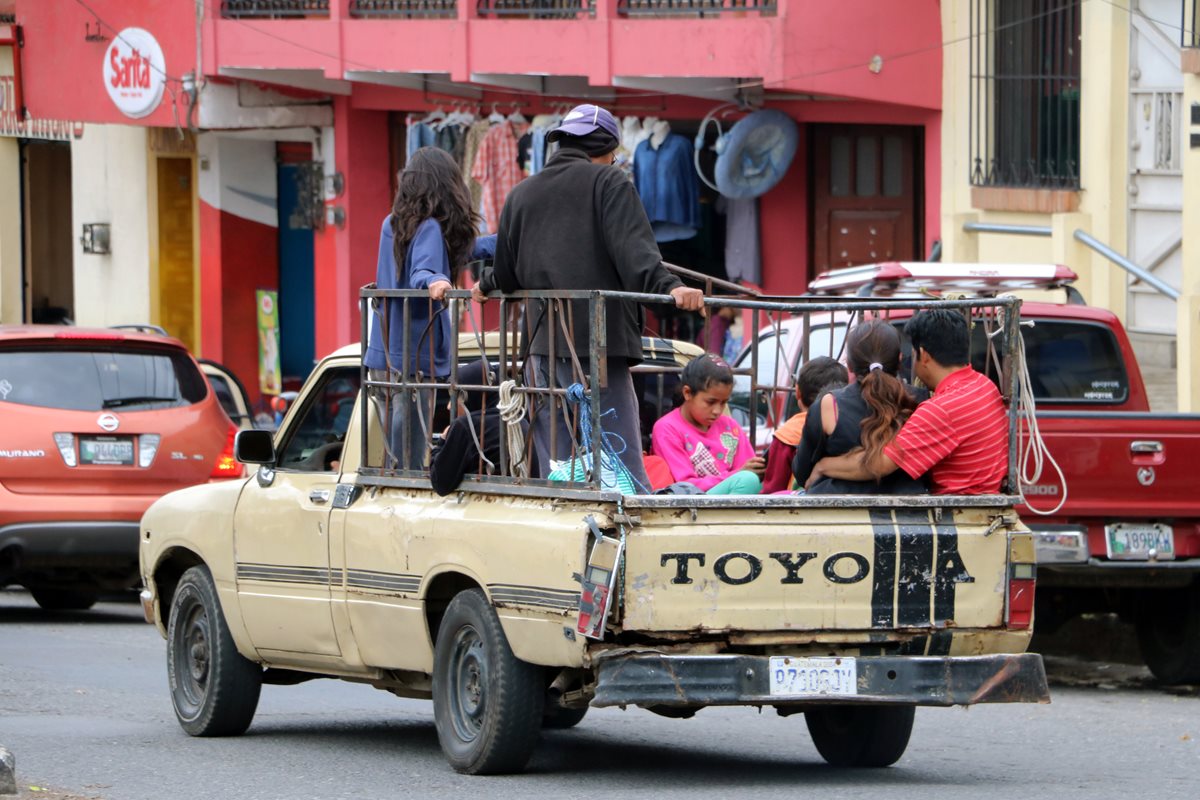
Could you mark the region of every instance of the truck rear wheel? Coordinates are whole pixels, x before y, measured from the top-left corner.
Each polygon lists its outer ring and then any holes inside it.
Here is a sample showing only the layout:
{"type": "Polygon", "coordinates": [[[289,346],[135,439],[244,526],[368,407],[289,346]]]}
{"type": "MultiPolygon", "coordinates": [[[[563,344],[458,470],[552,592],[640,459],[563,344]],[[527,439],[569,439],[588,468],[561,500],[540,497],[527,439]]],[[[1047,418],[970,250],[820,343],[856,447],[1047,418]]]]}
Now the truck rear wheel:
{"type": "Polygon", "coordinates": [[[174,710],[182,728],[191,736],[218,736],[239,735],[249,727],[255,713],[261,690],[263,672],[261,667],[238,653],[222,613],[212,578],[206,567],[196,566],[187,570],[179,581],[170,608],[167,657],[169,683],[174,710]]]}
{"type": "Polygon", "coordinates": [[[496,774],[522,771],[531,756],[542,727],[545,683],[541,668],[518,660],[511,650],[495,611],[481,590],[473,589],[457,593],[445,611],[437,636],[432,683],[435,722],[442,750],[454,770],[469,774],[496,774]]]}
{"type": "Polygon", "coordinates": [[[915,706],[821,706],[805,710],[805,717],[810,734],[818,751],[828,764],[839,767],[886,767],[895,763],[904,753],[910,738],[915,716],[915,706]]]}
{"type": "Polygon", "coordinates": [[[1159,681],[1167,685],[1200,682],[1200,586],[1193,585],[1184,589],[1156,590],[1145,593],[1138,607],[1136,628],[1141,652],[1146,665],[1159,681]]]}

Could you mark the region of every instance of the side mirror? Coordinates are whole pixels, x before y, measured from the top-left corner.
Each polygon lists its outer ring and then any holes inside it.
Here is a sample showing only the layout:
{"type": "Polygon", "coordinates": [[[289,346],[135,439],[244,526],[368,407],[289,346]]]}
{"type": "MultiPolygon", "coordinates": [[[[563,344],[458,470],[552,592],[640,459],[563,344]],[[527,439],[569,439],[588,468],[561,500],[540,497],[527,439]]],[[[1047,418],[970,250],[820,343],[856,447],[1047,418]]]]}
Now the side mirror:
{"type": "Polygon", "coordinates": [[[236,436],[234,446],[234,454],[237,461],[246,464],[266,465],[271,466],[275,465],[276,456],[273,443],[273,434],[269,431],[254,429],[239,431],[236,436]]]}

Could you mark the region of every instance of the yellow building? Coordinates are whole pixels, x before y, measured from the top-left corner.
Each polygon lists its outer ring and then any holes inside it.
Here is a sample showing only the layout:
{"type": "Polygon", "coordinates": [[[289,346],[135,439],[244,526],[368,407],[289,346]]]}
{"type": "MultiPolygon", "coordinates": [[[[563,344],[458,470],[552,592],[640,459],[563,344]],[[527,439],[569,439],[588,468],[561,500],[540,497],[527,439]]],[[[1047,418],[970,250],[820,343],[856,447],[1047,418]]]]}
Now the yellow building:
{"type": "Polygon", "coordinates": [[[1052,261],[1070,266],[1080,275],[1079,288],[1089,303],[1111,309],[1122,318],[1144,362],[1177,367],[1179,411],[1200,411],[1200,36],[1196,24],[1200,0],[942,0],[944,50],[942,156],[942,210],[943,260],[1000,263],[1052,261]],[[1118,263],[1142,270],[1140,278],[1118,263]]]}

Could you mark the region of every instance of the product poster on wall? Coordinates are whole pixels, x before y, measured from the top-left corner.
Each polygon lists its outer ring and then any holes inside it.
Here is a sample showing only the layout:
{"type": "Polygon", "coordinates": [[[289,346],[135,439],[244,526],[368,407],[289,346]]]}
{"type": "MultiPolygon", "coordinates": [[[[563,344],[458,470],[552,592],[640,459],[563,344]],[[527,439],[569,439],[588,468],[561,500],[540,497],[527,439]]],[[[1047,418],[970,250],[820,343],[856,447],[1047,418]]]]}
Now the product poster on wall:
{"type": "Polygon", "coordinates": [[[259,349],[259,381],[260,391],[264,394],[277,395],[282,391],[281,378],[279,319],[277,301],[277,292],[273,290],[256,290],[259,349]]]}

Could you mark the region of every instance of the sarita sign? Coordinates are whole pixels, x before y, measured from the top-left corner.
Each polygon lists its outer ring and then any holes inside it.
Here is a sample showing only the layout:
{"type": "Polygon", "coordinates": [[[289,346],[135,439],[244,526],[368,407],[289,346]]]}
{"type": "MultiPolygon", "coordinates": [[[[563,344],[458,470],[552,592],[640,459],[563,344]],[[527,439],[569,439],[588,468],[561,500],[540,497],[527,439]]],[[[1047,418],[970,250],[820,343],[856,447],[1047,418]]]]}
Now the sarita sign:
{"type": "Polygon", "coordinates": [[[155,110],[161,101],[165,87],[166,75],[164,54],[157,40],[146,30],[134,27],[124,29],[114,37],[106,52],[103,65],[103,76],[105,87],[110,97],[119,110],[127,116],[137,119],[147,116],[155,110]]]}

